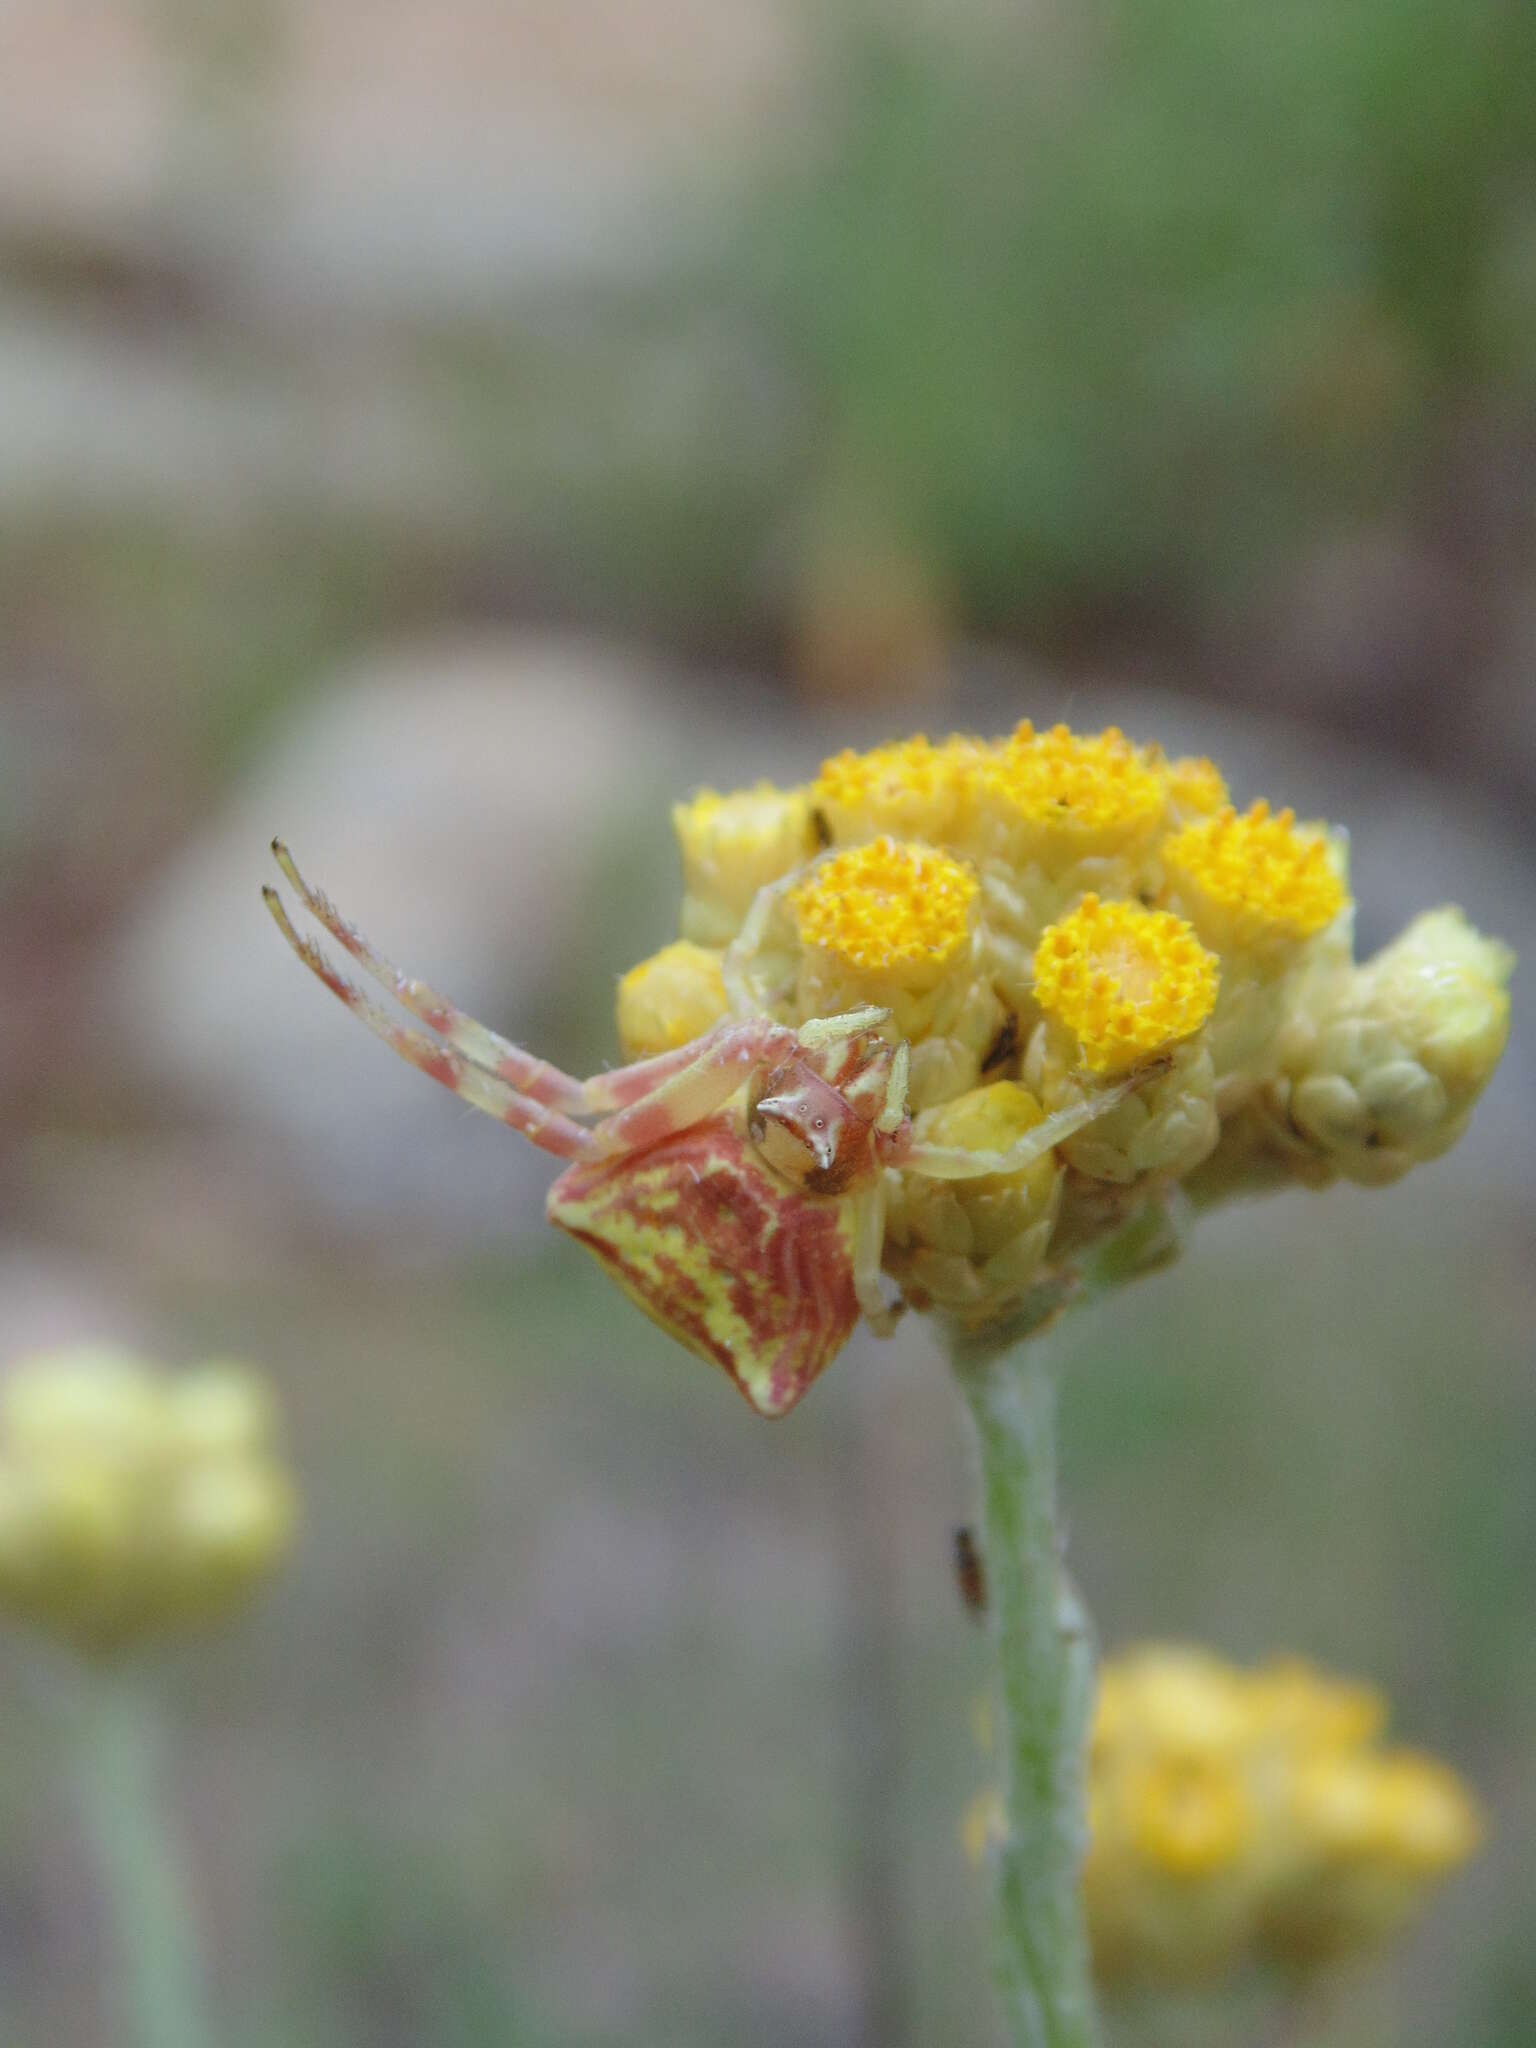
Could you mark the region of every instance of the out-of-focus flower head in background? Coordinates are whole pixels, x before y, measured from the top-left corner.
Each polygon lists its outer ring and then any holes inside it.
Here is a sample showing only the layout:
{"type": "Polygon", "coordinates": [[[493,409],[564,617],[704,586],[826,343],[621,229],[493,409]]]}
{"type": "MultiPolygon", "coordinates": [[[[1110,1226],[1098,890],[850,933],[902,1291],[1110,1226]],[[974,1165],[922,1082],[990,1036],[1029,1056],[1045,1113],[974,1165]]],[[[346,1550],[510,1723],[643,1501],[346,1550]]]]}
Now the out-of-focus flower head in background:
{"type": "MultiPolygon", "coordinates": [[[[1144,1646],[1108,1661],[1101,1670],[1091,1752],[1090,1849],[1084,1874],[1096,1974],[1107,1987],[1212,1986],[1264,1969],[1298,1983],[1379,1949],[1408,1926],[1440,1882],[1463,1865],[1481,1844],[1484,1823],[1472,1794],[1445,1764],[1412,1750],[1382,1746],[1387,1702],[1369,1686],[1332,1677],[1293,1657],[1242,1670],[1207,1652],[1175,1646],[1144,1646]]],[[[983,1794],[967,1810],[963,1830],[970,1855],[985,1857],[1000,1815],[996,1795],[983,1794]]]]}
{"type": "Polygon", "coordinates": [[[81,1348],[18,1360],[0,1376],[0,1610],[95,1655],[108,1655],[220,1620],[238,1608],[278,1566],[289,1548],[297,1510],[293,1486],[276,1453],[271,1398],[255,1375],[230,1363],[213,1362],[173,1378],[132,1354],[108,1348],[81,1348]]]}

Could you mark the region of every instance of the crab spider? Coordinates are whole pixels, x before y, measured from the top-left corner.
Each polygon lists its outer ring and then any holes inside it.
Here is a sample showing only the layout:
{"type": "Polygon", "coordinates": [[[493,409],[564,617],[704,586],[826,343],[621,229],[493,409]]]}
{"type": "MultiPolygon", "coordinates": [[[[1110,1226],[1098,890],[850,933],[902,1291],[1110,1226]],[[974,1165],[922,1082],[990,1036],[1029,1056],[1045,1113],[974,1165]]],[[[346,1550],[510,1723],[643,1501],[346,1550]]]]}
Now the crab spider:
{"type": "Polygon", "coordinates": [[[890,1012],[870,1007],[789,1027],[761,1014],[727,1019],[683,1048],[584,1079],[569,1076],[469,1017],[429,985],[400,971],[306,881],[281,840],[272,851],[304,907],[365,972],[427,1030],[400,1021],[295,927],[277,890],[265,886],[263,897],[283,936],[305,966],[397,1054],[466,1101],[567,1163],[546,1197],[547,1217],[590,1249],[648,1316],[696,1354],[721,1367],[760,1414],[778,1417],[795,1404],[844,1344],[862,1315],[879,1334],[889,1334],[900,1310],[885,1299],[880,1280],[888,1167],[950,1179],[1017,1172],[1122,1099],[1136,1082],[1122,1082],[1045,1119],[1004,1152],[976,1153],[917,1141],[907,1109],[908,1048],[878,1035],[890,1012]]]}

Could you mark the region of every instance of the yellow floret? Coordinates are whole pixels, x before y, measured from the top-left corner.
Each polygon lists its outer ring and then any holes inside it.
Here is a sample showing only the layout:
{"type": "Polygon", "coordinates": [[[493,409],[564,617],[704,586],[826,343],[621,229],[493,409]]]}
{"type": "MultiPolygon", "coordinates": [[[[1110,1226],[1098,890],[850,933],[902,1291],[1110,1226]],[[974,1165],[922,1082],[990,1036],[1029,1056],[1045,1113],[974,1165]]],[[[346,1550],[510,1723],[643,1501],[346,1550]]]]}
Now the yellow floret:
{"type": "Polygon", "coordinates": [[[1171,806],[1179,815],[1203,817],[1218,811],[1228,802],[1229,794],[1226,782],[1219,768],[1207,757],[1184,756],[1173,760],[1166,768],[1168,793],[1171,806]]]}
{"type": "Polygon", "coordinates": [[[1164,815],[1168,793],[1166,772],[1156,755],[1136,746],[1115,726],[1095,735],[1078,735],[1062,724],[1037,734],[1026,720],[1002,746],[984,774],[988,792],[1031,825],[1054,828],[1087,841],[1124,840],[1151,830],[1164,815]]]}
{"type": "Polygon", "coordinates": [[[849,842],[883,833],[935,842],[947,840],[962,822],[977,765],[987,754],[981,742],[955,735],[935,745],[922,734],[862,753],[847,749],[824,762],[811,792],[811,804],[824,821],[834,842],[849,842]]]}
{"type": "Polygon", "coordinates": [[[1122,1073],[1198,1031],[1216,1005],[1219,965],[1182,918],[1127,902],[1104,902],[1090,893],[1072,913],[1044,930],[1034,956],[1034,994],[1039,1007],[1075,1033],[1088,1069],[1099,1074],[1122,1073]]]}
{"type": "Polygon", "coordinates": [[[795,870],[813,855],[819,843],[808,796],[803,789],[783,790],[763,780],[752,787],[725,794],[706,789],[673,809],[673,823],[682,856],[684,875],[683,937],[705,945],[722,946],[735,936],[758,890],[795,870]]]}
{"type": "Polygon", "coordinates": [[[933,847],[883,837],[829,856],[793,893],[791,901],[802,945],[822,949],[853,969],[868,972],[898,971],[923,964],[939,966],[954,958],[967,942],[979,885],[971,868],[933,847]]]}
{"type": "Polygon", "coordinates": [[[1300,941],[1332,923],[1347,901],[1346,887],[1332,862],[1327,839],[1320,830],[1298,827],[1291,809],[1274,814],[1262,800],[1241,816],[1229,805],[1173,834],[1161,847],[1163,861],[1174,890],[1189,897],[1198,921],[1217,926],[1226,944],[1244,945],[1274,938],[1300,941]]]}
{"type": "Polygon", "coordinates": [[[625,1059],[640,1059],[681,1047],[707,1032],[726,1012],[728,1006],[719,953],[681,939],[665,947],[630,970],[619,982],[617,1005],[618,1031],[625,1059]]]}

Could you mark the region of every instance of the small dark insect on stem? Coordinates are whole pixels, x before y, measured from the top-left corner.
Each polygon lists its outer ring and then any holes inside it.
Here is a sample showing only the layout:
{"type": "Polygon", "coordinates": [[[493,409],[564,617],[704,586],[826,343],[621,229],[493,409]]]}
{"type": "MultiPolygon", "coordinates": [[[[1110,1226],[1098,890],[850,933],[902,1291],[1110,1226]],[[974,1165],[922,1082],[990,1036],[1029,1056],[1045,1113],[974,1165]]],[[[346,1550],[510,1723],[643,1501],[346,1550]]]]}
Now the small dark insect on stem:
{"type": "Polygon", "coordinates": [[[814,808],[810,813],[812,828],[819,846],[823,851],[833,844],[833,835],[830,823],[821,808],[814,808]]]}
{"type": "Polygon", "coordinates": [[[953,1557],[956,1582],[963,1606],[972,1617],[979,1619],[985,1615],[988,1602],[986,1572],[973,1530],[967,1525],[960,1525],[953,1532],[953,1557]]]}

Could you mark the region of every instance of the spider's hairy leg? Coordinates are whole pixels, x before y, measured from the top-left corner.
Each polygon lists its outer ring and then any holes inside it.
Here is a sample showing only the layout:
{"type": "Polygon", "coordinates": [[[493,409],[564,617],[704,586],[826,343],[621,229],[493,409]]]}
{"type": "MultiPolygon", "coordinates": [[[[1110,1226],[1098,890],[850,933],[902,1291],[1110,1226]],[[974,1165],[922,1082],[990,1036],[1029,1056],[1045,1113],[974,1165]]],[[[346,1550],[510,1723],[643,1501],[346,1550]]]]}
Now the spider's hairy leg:
{"type": "Polygon", "coordinates": [[[281,870],[309,912],[372,978],[389,991],[404,1007],[461,1054],[525,1096],[577,1116],[602,1110],[606,1103],[589,1101],[583,1082],[532,1055],[468,1015],[426,982],[401,971],[342,915],[329,897],[305,879],[285,842],[275,837],[271,848],[281,870]]]}
{"type": "Polygon", "coordinates": [[[756,1069],[790,1056],[798,1046],[795,1032],[763,1016],[725,1025],[684,1051],[693,1055],[658,1086],[595,1126],[591,1134],[595,1154],[607,1156],[647,1148],[708,1118],[724,1106],[756,1069]]]}
{"type": "Polygon", "coordinates": [[[883,1338],[892,1335],[904,1310],[904,1302],[888,1302],[880,1280],[887,1205],[884,1177],[879,1174],[872,1183],[853,1197],[852,1282],[861,1312],[874,1334],[883,1338]]]}
{"type": "Polygon", "coordinates": [[[1113,1108],[1150,1077],[1146,1068],[1125,1080],[1051,1114],[1002,1151],[985,1151],[914,1141],[902,1165],[915,1173],[940,1180],[960,1180],[1018,1172],[1113,1108]]]}
{"type": "Polygon", "coordinates": [[[276,889],[263,887],[263,899],[284,938],[302,963],[381,1039],[402,1058],[477,1109],[523,1134],[540,1148],[571,1160],[589,1150],[593,1134],[553,1106],[529,1098],[449,1045],[398,1022],[331,962],[316,942],[298,934],[276,889]]]}

